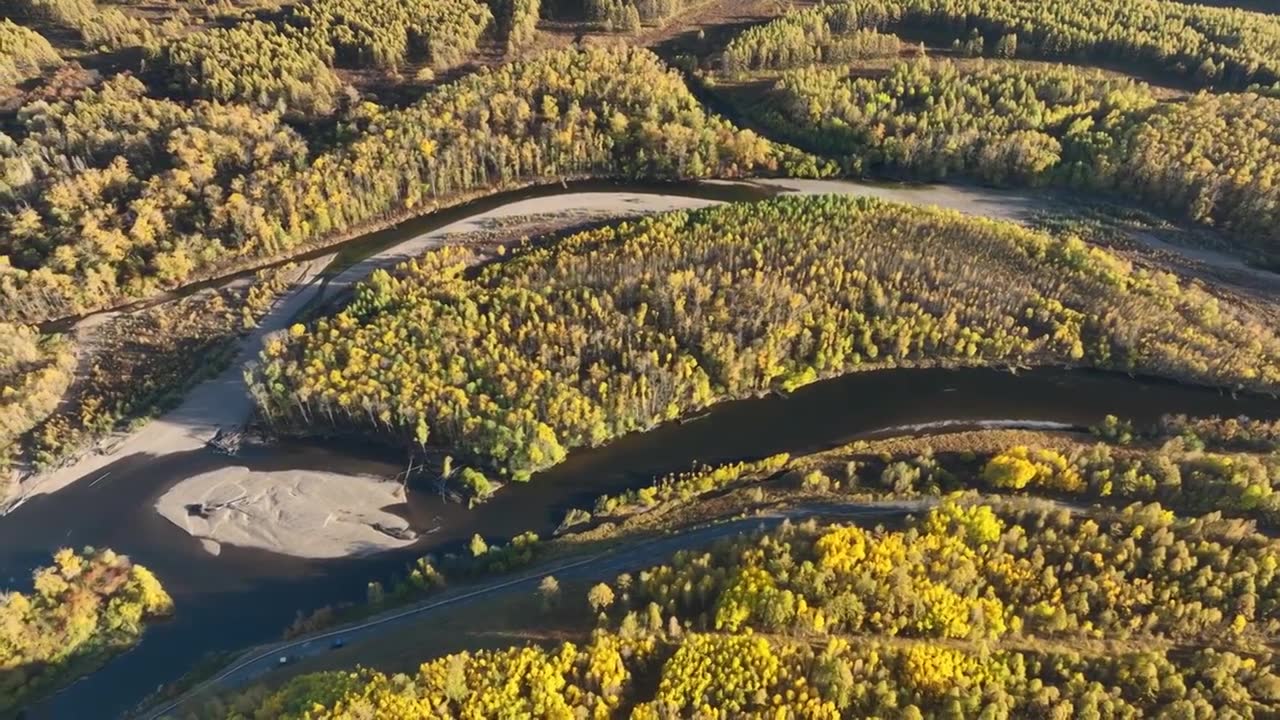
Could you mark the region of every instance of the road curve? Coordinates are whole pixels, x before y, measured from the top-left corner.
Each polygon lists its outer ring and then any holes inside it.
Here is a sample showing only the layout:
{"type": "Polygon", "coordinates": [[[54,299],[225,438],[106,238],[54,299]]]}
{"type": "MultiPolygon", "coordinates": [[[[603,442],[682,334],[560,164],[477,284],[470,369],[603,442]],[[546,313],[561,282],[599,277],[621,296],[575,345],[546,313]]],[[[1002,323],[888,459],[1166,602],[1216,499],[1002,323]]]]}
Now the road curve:
{"type": "Polygon", "coordinates": [[[322,654],[330,650],[332,639],[342,638],[346,642],[369,639],[416,621],[430,612],[473,599],[533,587],[546,575],[555,575],[561,580],[577,578],[592,579],[640,569],[661,561],[679,550],[705,546],[718,539],[758,528],[771,529],[786,520],[800,520],[811,518],[863,520],[896,516],[925,509],[937,503],[934,497],[909,501],[894,500],[860,503],[810,504],[693,528],[681,532],[584,557],[549,564],[516,578],[497,580],[480,586],[463,588],[368,620],[253,650],[216,675],[171,701],[135,716],[140,720],[158,720],[190,700],[204,693],[234,690],[277,669],[281,656],[293,660],[322,654]]]}
{"type": "MultiPolygon", "coordinates": [[[[315,282],[324,266],[320,261],[308,268],[303,282],[281,298],[262,321],[260,328],[242,340],[235,364],[221,375],[194,388],[177,409],[142,427],[106,453],[87,457],[67,468],[33,482],[24,490],[31,493],[52,492],[83,477],[104,487],[130,480],[126,473],[103,477],[105,466],[130,456],[141,456],[147,465],[186,451],[200,449],[219,427],[242,424],[254,410],[244,385],[240,365],[254,358],[268,335],[288,327],[300,311],[353,285],[374,269],[388,266],[448,242],[448,235],[482,228],[490,219],[551,213],[593,212],[597,217],[611,213],[628,216],[711,205],[719,201],[682,195],[679,187],[668,193],[642,192],[567,192],[558,195],[514,201],[414,237],[362,261],[324,283],[315,282]]],[[[747,185],[770,188],[781,193],[867,195],[909,204],[938,206],[976,215],[1023,222],[1038,211],[1056,205],[1049,195],[995,191],[971,186],[889,187],[845,181],[786,181],[756,181],[747,185]]],[[[252,672],[256,665],[250,663],[243,671],[252,672]]],[[[144,472],[146,465],[139,465],[133,472],[144,472]]],[[[225,680],[237,680],[234,670],[225,680]]]]}

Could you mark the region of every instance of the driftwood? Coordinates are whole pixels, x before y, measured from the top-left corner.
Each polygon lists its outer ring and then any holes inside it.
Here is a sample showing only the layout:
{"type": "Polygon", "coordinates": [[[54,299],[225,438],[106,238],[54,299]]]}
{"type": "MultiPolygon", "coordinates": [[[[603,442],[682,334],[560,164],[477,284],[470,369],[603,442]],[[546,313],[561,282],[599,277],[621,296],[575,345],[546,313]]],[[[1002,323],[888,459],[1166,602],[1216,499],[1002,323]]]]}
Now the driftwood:
{"type": "Polygon", "coordinates": [[[413,530],[407,527],[392,527],[379,523],[373,523],[372,528],[389,536],[400,540],[411,541],[418,539],[418,534],[413,530]]]}
{"type": "Polygon", "coordinates": [[[238,428],[230,429],[220,427],[214,437],[207,441],[206,445],[219,452],[229,455],[235,455],[239,453],[240,447],[244,437],[244,433],[242,429],[238,428]]]}

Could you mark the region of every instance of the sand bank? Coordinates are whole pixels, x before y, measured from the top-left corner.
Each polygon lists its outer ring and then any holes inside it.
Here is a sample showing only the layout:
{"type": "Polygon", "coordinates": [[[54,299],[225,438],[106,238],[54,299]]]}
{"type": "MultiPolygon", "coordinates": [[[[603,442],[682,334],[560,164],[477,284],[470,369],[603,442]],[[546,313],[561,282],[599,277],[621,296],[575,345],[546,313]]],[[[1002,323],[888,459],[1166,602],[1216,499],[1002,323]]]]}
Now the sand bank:
{"type": "Polygon", "coordinates": [[[299,470],[257,472],[243,466],[234,466],[190,477],[171,488],[156,503],[157,512],[202,542],[206,550],[216,553],[224,543],[306,558],[331,558],[372,553],[407,546],[414,538],[405,520],[389,510],[405,501],[401,485],[378,478],[299,470]]]}

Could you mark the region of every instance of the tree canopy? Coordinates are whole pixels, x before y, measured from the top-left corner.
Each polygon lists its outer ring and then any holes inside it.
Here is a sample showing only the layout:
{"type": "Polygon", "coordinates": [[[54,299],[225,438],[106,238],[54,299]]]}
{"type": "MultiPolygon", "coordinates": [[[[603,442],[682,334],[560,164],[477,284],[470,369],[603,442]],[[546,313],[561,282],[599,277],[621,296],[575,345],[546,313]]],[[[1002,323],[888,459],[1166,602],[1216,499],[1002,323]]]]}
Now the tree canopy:
{"type": "Polygon", "coordinates": [[[7,19],[0,19],[0,87],[13,85],[61,64],[61,58],[45,38],[33,30],[18,25],[7,19]]]}
{"type": "Polygon", "coordinates": [[[1280,256],[1280,193],[1273,179],[1280,175],[1280,99],[1251,93],[1198,94],[1185,100],[1159,101],[1147,85],[1097,71],[1066,66],[990,61],[964,69],[950,62],[924,59],[896,64],[882,77],[858,77],[841,68],[811,67],[788,72],[775,82],[768,109],[758,114],[774,131],[806,148],[843,157],[852,171],[932,181],[965,174],[994,184],[1021,186],[1046,184],[1129,193],[1169,213],[1223,228],[1247,254],[1273,264],[1280,256]]]}
{"type": "Polygon", "coordinates": [[[1032,0],[850,0],[825,9],[787,15],[763,27],[746,31],[726,47],[725,56],[730,68],[759,67],[769,59],[804,52],[799,46],[808,40],[816,23],[846,34],[854,28],[885,30],[915,39],[930,37],[963,40],[977,35],[993,47],[1001,37],[1016,36],[1018,56],[1077,61],[1103,60],[1147,67],[1196,84],[1240,90],[1256,85],[1269,88],[1280,82],[1280,18],[1272,15],[1161,0],[1074,0],[1070,2],[1036,2],[1032,0]]]}
{"type": "Polygon", "coordinates": [[[18,115],[25,132],[20,142],[0,133],[0,317],[30,322],[61,317],[174,287],[248,261],[272,258],[312,242],[326,240],[392,213],[430,209],[476,191],[495,192],[533,181],[587,175],[634,178],[730,176],[777,168],[787,155],[775,145],[704,111],[680,78],[648,51],[633,49],[557,50],[530,60],[481,71],[435,89],[410,107],[394,111],[367,103],[357,108],[344,127],[350,140],[316,152],[277,114],[244,105],[202,101],[189,105],[147,96],[141,82],[121,75],[73,100],[29,105],[18,115]]]}
{"type": "Polygon", "coordinates": [[[112,655],[130,647],[139,640],[147,622],[172,612],[172,601],[153,575],[145,568],[109,550],[84,549],[81,553],[65,548],[55,553],[53,565],[34,571],[34,593],[8,592],[0,597],[0,710],[18,707],[33,695],[69,682],[112,655]]]}
{"type": "Polygon", "coordinates": [[[679,417],[717,401],[797,386],[857,369],[920,364],[1087,364],[1253,388],[1275,388],[1280,378],[1280,337],[1260,318],[1223,306],[1202,290],[1165,274],[1143,270],[1074,236],[1054,236],[999,222],[869,200],[834,197],[787,198],[679,213],[586,232],[465,273],[476,258],[463,248],[448,248],[407,263],[393,273],[378,271],[360,286],[347,309],[271,342],[250,378],[253,392],[269,417],[311,433],[335,426],[408,440],[423,436],[519,479],[559,462],[566,452],[679,417]]]}
{"type": "Polygon", "coordinates": [[[1276,542],[1252,532],[1225,538],[1214,519],[1177,520],[1158,506],[1131,507],[1106,523],[1062,510],[1020,513],[949,500],[896,530],[810,522],[724,540],[709,549],[681,551],[668,561],[593,587],[579,612],[602,612],[600,626],[582,643],[490,649],[439,657],[394,680],[373,670],[302,675],[277,690],[258,689],[208,706],[195,717],[234,720],[269,717],[353,720],[371,712],[387,718],[546,716],[721,719],[751,717],[811,718],[880,717],[898,720],[927,717],[1268,717],[1280,702],[1280,677],[1269,649],[1277,629],[1276,542]],[[1115,647],[1097,646],[1098,636],[1129,640],[1115,647]]]}

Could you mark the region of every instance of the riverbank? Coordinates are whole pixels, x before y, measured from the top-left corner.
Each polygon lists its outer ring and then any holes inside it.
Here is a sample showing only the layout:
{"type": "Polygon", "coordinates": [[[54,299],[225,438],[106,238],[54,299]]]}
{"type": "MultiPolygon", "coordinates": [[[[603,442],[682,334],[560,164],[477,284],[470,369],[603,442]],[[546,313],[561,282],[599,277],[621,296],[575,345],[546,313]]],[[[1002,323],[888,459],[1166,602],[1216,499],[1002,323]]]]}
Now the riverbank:
{"type": "Polygon", "coordinates": [[[140,455],[156,457],[199,450],[221,429],[241,426],[252,413],[252,403],[244,391],[241,366],[256,357],[266,337],[285,328],[294,314],[304,306],[318,289],[313,282],[328,262],[329,258],[317,258],[303,266],[293,283],[293,288],[277,299],[255,329],[230,345],[225,352],[232,358],[217,374],[191,388],[177,407],[125,433],[109,438],[72,461],[54,470],[35,474],[23,479],[16,495],[3,510],[6,514],[36,496],[59,491],[72,483],[97,473],[94,482],[106,480],[103,469],[124,458],[140,455]]]}
{"type": "MultiPolygon", "coordinates": [[[[243,426],[254,410],[244,388],[240,367],[255,359],[267,336],[290,325],[299,314],[311,311],[343,295],[376,268],[388,268],[437,246],[480,233],[499,236],[494,244],[509,243],[530,229],[516,221],[522,218],[538,217],[537,234],[591,222],[720,203],[716,196],[795,194],[863,194],[898,202],[931,205],[1025,224],[1044,211],[1062,209],[1050,196],[966,186],[923,186],[881,185],[835,180],[822,181],[762,179],[749,182],[715,181],[694,187],[709,188],[694,195],[664,194],[651,191],[579,192],[523,198],[415,233],[402,232],[361,241],[344,252],[357,257],[335,273],[330,270],[332,254],[311,260],[300,272],[294,288],[277,301],[257,330],[242,340],[226,370],[190,393],[177,409],[130,434],[112,439],[115,445],[55,471],[30,478],[22,486],[18,504],[33,496],[55,491],[80,478],[93,475],[92,481],[106,480],[101,470],[120,458],[138,454],[154,456],[198,450],[221,429],[243,426]]],[[[274,548],[295,555],[296,549],[274,548]]]]}
{"type": "Polygon", "coordinates": [[[796,506],[710,525],[688,528],[672,537],[652,537],[638,543],[612,544],[582,555],[569,555],[514,578],[503,578],[458,589],[406,608],[399,608],[351,625],[280,643],[259,647],[177,698],[136,714],[140,720],[161,720],[181,708],[217,693],[241,687],[267,675],[281,666],[280,657],[288,658],[290,663],[323,657],[333,649],[335,640],[341,639],[342,644],[371,642],[419,621],[443,609],[482,598],[519,592],[532,593],[541,579],[553,575],[560,581],[588,578],[604,578],[644,567],[679,550],[702,547],[718,539],[735,535],[747,530],[775,527],[783,522],[822,517],[852,519],[870,522],[900,516],[926,508],[937,502],[932,499],[796,506]]]}
{"type": "MultiPolygon", "coordinates": [[[[393,664],[411,648],[415,664],[446,653],[437,643],[408,645],[405,637],[422,637],[424,623],[464,600],[469,607],[497,595],[514,605],[535,595],[533,581],[551,574],[563,590],[566,581],[631,571],[627,556],[654,555],[663,544],[692,549],[691,540],[704,545],[723,532],[772,526],[780,520],[839,519],[870,523],[894,522],[896,517],[927,508],[958,490],[966,500],[1015,511],[1064,511],[1088,517],[1101,524],[1121,520],[1132,502],[1155,502],[1189,520],[1251,494],[1215,480],[1191,480],[1197,489],[1223,493],[1202,508],[1177,498],[1178,490],[1165,486],[1158,497],[1120,482],[1114,489],[1108,477],[1119,477],[1119,471],[1080,477],[1081,468],[1108,466],[1152,469],[1167,463],[1195,465],[1225,449],[1222,445],[1248,436],[1252,454],[1236,447],[1231,457],[1238,462],[1257,460],[1276,447],[1276,427],[1263,424],[1243,426],[1232,420],[1190,428],[1176,421],[1155,426],[1131,427],[1119,421],[1106,424],[1133,433],[1120,437],[1104,428],[1095,433],[1046,428],[1047,423],[992,421],[973,422],[965,431],[945,422],[885,428],[865,433],[855,441],[830,450],[756,465],[724,467],[723,482],[701,484],[698,473],[682,473],[671,488],[665,480],[655,484],[675,490],[590,518],[591,525],[539,545],[531,569],[482,582],[445,570],[450,589],[433,580],[389,590],[385,602],[325,613],[324,620],[305,636],[251,651],[225,669],[191,681],[197,688],[144,717],[157,717],[164,709],[184,706],[261,679],[274,686],[300,673],[358,664],[391,672],[402,670],[393,664]],[[994,456],[1015,453],[1031,448],[1046,463],[1060,462],[1057,472],[1080,481],[1076,486],[1039,479],[1026,488],[1008,488],[986,472],[994,456]],[[1203,450],[1181,445],[1192,439],[1204,443],[1203,450]],[[519,586],[529,592],[512,597],[508,591],[519,586]],[[902,431],[918,433],[909,437],[886,435],[902,431]]],[[[504,614],[470,613],[450,637],[470,635],[472,643],[458,650],[484,646],[479,629],[492,630],[504,614]]],[[[1269,509],[1236,504],[1219,523],[1227,532],[1266,519],[1269,509]]]]}
{"type": "Polygon", "coordinates": [[[234,281],[223,287],[205,289],[167,303],[128,312],[94,315],[75,327],[76,367],[72,384],[61,396],[57,409],[39,421],[22,439],[20,479],[50,472],[116,440],[180,403],[188,389],[226,369],[233,362],[237,341],[252,330],[280,296],[307,270],[307,265],[288,264],[234,281]]]}
{"type": "MultiPolygon", "coordinates": [[[[651,482],[653,477],[703,463],[725,462],[775,453],[822,450],[878,428],[946,420],[1033,419],[1087,426],[1109,412],[1146,420],[1166,412],[1271,417],[1280,413],[1276,401],[1106,373],[1045,370],[1011,373],[992,370],[893,370],[838,378],[800,389],[791,395],[725,403],[700,420],[662,426],[649,433],[623,437],[606,447],[582,450],[526,486],[512,487],[473,511],[439,502],[431,493],[408,493],[405,517],[422,538],[413,546],[349,560],[313,560],[227,545],[214,557],[196,539],[154,510],[161,497],[189,477],[238,464],[262,473],[301,469],[355,476],[392,477],[404,468],[362,445],[282,443],[274,448],[252,448],[235,460],[206,450],[203,443],[217,431],[204,413],[212,406],[243,409],[231,419],[241,423],[252,410],[238,368],[200,386],[179,408],[131,436],[148,436],[132,448],[162,447],[169,433],[178,452],[117,450],[51,494],[36,494],[0,522],[0,573],[16,578],[59,545],[112,546],[150,566],[171,590],[180,613],[174,621],[156,629],[140,647],[36,709],[32,719],[115,715],[163,682],[177,677],[206,653],[238,649],[275,638],[301,610],[362,600],[369,579],[399,574],[406,563],[425,553],[460,550],[477,531],[495,540],[531,529],[546,537],[560,524],[566,508],[651,482]]],[[[317,297],[332,298],[376,267],[387,267],[430,246],[402,249],[401,242],[443,229],[433,222],[430,229],[377,240],[349,270],[334,273],[322,293],[325,270],[278,301],[263,323],[280,330],[317,297]],[[370,262],[381,253],[385,266],[370,262]]],[[[666,196],[649,191],[597,193],[600,208],[666,210],[666,196]]],[[[581,193],[570,193],[496,212],[492,218],[564,213],[582,205],[581,193]]],[[[256,332],[242,343],[238,360],[254,359],[266,333],[256,332]]],[[[808,188],[813,192],[853,192],[869,186],[843,182],[808,188]]],[[[973,207],[981,208],[985,190],[962,188],[978,194],[973,207]]],[[[477,218],[472,230],[494,231],[477,218]]],[[[681,198],[681,202],[715,203],[714,199],[681,198]]],[[[714,192],[736,194],[736,182],[714,192]]],[[[928,188],[920,188],[919,202],[928,202],[928,188]]]]}
{"type": "MultiPolygon", "coordinates": [[[[528,216],[555,217],[565,227],[604,217],[630,217],[663,211],[703,207],[715,201],[703,198],[632,191],[590,192],[525,198],[480,212],[404,239],[374,252],[330,277],[322,275],[333,259],[332,254],[311,259],[293,282],[293,288],[278,299],[256,329],[238,342],[231,364],[213,378],[193,388],[178,407],[122,437],[113,438],[109,448],[102,447],[58,469],[26,478],[8,506],[9,510],[38,495],[55,492],[80,479],[97,473],[116,461],[134,455],[162,456],[201,449],[222,428],[241,428],[253,414],[253,404],[244,387],[242,367],[257,356],[269,336],[288,327],[301,312],[344,293],[375,269],[388,268],[448,242],[453,236],[485,231],[493,221],[528,216]]],[[[519,239],[519,232],[510,232],[510,239],[519,239]]]]}

